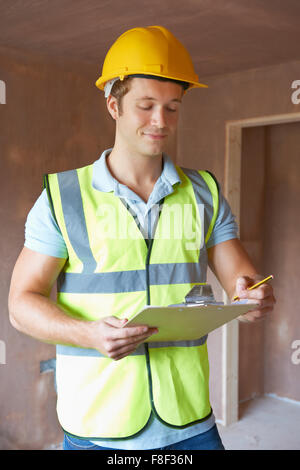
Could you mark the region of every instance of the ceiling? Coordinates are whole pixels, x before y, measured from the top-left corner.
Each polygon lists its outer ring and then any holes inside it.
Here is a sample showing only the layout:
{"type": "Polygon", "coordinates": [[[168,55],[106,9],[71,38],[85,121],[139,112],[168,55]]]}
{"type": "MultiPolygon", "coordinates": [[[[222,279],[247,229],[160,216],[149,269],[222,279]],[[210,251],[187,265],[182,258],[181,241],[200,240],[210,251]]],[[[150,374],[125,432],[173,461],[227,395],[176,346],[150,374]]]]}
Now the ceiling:
{"type": "Polygon", "coordinates": [[[109,47],[120,34],[132,27],[160,24],[170,29],[191,53],[197,74],[201,77],[216,75],[287,62],[300,59],[300,0],[294,0],[62,0],[0,0],[0,47],[17,49],[21,51],[40,54],[65,60],[78,60],[101,65],[109,47]]]}

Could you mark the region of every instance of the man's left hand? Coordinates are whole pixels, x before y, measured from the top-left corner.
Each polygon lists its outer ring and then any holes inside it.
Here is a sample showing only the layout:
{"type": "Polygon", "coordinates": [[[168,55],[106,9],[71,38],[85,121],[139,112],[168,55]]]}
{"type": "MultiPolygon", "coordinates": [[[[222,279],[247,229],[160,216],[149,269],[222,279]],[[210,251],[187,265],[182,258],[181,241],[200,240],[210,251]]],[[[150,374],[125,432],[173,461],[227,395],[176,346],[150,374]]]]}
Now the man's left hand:
{"type": "Polygon", "coordinates": [[[244,322],[255,322],[264,319],[268,314],[272,312],[276,301],[271,284],[265,283],[252,290],[247,289],[264,278],[263,277],[259,278],[252,279],[246,276],[238,278],[236,282],[236,295],[238,295],[241,300],[248,299],[249,302],[257,304],[257,308],[254,310],[252,310],[245,314],[237,318],[244,322]]]}

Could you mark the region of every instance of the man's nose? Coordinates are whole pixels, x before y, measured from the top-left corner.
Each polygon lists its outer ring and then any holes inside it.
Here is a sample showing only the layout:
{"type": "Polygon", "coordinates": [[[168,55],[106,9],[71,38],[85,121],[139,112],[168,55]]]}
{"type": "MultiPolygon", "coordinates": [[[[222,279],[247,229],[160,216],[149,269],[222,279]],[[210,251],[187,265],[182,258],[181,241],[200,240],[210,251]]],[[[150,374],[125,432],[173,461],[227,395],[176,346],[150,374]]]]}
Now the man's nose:
{"type": "Polygon", "coordinates": [[[158,128],[162,128],[166,127],[166,120],[165,111],[163,107],[157,107],[153,112],[151,116],[151,125],[158,127],[158,128]]]}

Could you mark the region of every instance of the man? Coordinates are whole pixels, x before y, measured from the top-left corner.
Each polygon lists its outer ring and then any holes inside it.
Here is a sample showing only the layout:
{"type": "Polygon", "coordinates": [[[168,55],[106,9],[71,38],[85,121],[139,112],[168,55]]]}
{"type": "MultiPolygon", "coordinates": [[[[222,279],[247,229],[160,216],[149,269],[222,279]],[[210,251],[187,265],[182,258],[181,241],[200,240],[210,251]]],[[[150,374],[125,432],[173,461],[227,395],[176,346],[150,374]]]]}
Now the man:
{"type": "Polygon", "coordinates": [[[49,175],[45,179],[45,189],[28,216],[25,245],[17,261],[12,277],[9,304],[11,322],[18,330],[41,340],[57,344],[57,410],[60,423],[65,432],[64,449],[223,449],[209,401],[206,337],[195,341],[159,342],[147,341],[157,330],[144,325],[126,327],[126,322],[145,305],[168,305],[182,302],[192,286],[206,282],[207,262],[230,297],[235,294],[256,301],[258,309],[243,316],[243,320],[252,322],[260,319],[272,310],[275,299],[271,287],[267,284],[249,292],[246,288],[261,278],[238,240],[235,222],[227,203],[211,173],[180,168],[162,151],[176,130],[182,98],[187,89],[201,87],[187,52],[180,42],[163,26],[130,29],[116,41],[107,54],[97,86],[105,90],[108,111],[116,123],[114,148],[106,150],[94,164],[75,170],[49,175]],[[188,218],[183,218],[180,227],[191,224],[191,232],[182,231],[180,237],[175,236],[178,226],[166,236],[166,222],[171,213],[176,214],[186,207],[191,207],[188,218]],[[58,294],[56,303],[48,298],[56,279],[58,294]]]}

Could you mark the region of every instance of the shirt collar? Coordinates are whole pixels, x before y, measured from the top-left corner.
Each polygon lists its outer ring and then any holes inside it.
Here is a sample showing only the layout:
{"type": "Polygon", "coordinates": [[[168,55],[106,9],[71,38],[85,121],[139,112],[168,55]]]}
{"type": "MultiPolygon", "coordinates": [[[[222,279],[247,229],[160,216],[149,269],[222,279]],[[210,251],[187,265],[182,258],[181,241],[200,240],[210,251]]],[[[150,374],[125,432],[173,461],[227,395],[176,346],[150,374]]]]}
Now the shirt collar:
{"type": "MultiPolygon", "coordinates": [[[[101,155],[99,159],[94,162],[92,184],[94,188],[100,191],[105,192],[109,192],[114,191],[115,195],[119,195],[120,191],[120,186],[124,186],[115,179],[111,174],[107,166],[106,162],[106,158],[112,150],[111,148],[104,151],[101,155]]],[[[177,183],[181,183],[181,180],[179,176],[175,166],[171,159],[167,154],[163,153],[163,161],[164,163],[162,172],[160,177],[165,184],[172,187],[177,183]]]]}

